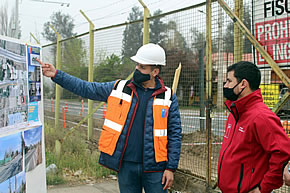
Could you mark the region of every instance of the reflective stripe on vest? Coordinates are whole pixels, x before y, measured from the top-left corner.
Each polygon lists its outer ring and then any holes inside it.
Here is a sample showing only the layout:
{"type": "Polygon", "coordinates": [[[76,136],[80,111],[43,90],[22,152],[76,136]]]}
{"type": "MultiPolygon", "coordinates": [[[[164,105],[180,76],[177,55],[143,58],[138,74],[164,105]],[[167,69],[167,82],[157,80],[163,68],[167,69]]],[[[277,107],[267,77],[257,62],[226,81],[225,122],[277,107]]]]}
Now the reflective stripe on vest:
{"type": "Polygon", "coordinates": [[[162,96],[160,95],[155,96],[153,104],[153,117],[154,123],[153,128],[155,157],[156,162],[168,161],[167,160],[167,125],[169,109],[172,102],[171,99],[171,92],[172,92],[170,88],[166,87],[167,90],[162,96]]]}
{"type": "Polygon", "coordinates": [[[127,117],[131,104],[133,94],[130,88],[129,92],[127,88],[127,93],[123,91],[126,90],[126,86],[129,82],[125,80],[121,80],[116,82],[113,90],[108,98],[107,103],[107,109],[104,123],[103,128],[99,141],[99,150],[112,156],[114,152],[116,147],[117,142],[125,124],[127,117]]]}

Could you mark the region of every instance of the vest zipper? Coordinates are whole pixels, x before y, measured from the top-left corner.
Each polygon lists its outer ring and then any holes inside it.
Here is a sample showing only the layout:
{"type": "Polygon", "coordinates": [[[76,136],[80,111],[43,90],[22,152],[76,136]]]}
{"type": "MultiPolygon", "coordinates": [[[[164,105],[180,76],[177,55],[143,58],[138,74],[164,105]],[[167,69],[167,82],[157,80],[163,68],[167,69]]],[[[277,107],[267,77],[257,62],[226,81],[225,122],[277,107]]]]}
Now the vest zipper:
{"type": "Polygon", "coordinates": [[[137,100],[136,105],[135,105],[133,114],[131,118],[130,122],[126,136],[126,138],[124,146],[120,160],[118,171],[119,173],[122,164],[122,160],[127,146],[128,140],[128,139],[132,125],[134,118],[136,114],[137,109],[139,101],[139,99],[137,93],[136,91],[136,93],[132,90],[133,92],[136,96],[137,100]]]}
{"type": "MultiPolygon", "coordinates": [[[[143,159],[142,163],[143,171],[145,171],[144,168],[144,139],[145,133],[146,119],[147,110],[145,112],[144,124],[143,133],[143,141],[142,152],[143,150],[142,155],[142,161],[143,159]]],[[[146,108],[146,110],[148,105],[148,101],[149,101],[151,97],[150,96],[148,100],[147,98],[146,108]]],[[[154,139],[153,138],[153,143],[154,143],[154,139]]],[[[154,146],[153,144],[153,149],[154,147],[154,146]]],[[[154,100],[153,101],[154,103],[154,100]]]]}

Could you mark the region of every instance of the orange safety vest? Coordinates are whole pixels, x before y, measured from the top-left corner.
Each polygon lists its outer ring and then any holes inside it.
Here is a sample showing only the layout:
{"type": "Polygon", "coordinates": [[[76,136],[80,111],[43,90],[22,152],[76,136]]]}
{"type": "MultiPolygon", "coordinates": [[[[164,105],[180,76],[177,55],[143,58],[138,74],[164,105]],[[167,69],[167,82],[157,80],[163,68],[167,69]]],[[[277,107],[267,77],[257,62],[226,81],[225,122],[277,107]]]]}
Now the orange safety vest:
{"type": "MultiPolygon", "coordinates": [[[[133,96],[133,91],[126,85],[131,82],[126,80],[122,80],[116,82],[114,87],[107,101],[108,105],[102,132],[99,141],[99,150],[112,156],[115,150],[116,145],[124,127],[131,104],[133,96]]],[[[153,106],[153,120],[154,124],[153,127],[155,158],[156,162],[167,161],[167,122],[169,110],[171,103],[171,88],[166,87],[167,91],[158,95],[154,97],[153,106]]]]}

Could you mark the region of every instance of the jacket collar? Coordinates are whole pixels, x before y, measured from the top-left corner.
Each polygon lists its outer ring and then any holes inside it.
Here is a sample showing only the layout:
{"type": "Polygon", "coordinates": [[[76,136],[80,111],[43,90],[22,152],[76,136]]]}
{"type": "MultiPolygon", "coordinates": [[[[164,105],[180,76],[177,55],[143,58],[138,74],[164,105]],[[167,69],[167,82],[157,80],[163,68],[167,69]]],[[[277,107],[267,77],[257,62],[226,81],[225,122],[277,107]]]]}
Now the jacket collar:
{"type": "MultiPolygon", "coordinates": [[[[151,95],[153,96],[157,95],[166,91],[168,90],[165,87],[163,80],[162,81],[161,77],[157,76],[155,78],[156,83],[156,87],[153,89],[155,90],[153,94],[151,95]]],[[[129,84],[127,85],[130,89],[131,88],[132,91],[136,92],[136,86],[138,87],[142,87],[143,89],[142,85],[136,83],[131,79],[129,84]]]]}
{"type": "Polygon", "coordinates": [[[262,102],[263,102],[263,99],[261,94],[261,90],[259,89],[256,90],[250,94],[237,100],[238,101],[233,101],[227,100],[225,103],[228,109],[232,110],[234,106],[235,108],[236,106],[236,110],[241,114],[246,111],[257,103],[262,102]]]}

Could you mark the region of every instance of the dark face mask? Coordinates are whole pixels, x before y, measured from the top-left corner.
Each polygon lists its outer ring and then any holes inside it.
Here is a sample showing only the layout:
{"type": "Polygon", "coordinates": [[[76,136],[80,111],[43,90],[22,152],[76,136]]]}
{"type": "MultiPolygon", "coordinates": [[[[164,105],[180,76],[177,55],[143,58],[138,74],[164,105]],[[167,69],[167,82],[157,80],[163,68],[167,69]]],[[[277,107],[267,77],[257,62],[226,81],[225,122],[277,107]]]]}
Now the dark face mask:
{"type": "Polygon", "coordinates": [[[141,73],[138,69],[136,69],[133,75],[133,78],[134,82],[138,83],[139,84],[146,81],[150,80],[150,74],[145,74],[141,73]]]}
{"type": "Polygon", "coordinates": [[[234,88],[239,84],[241,83],[239,82],[232,88],[225,88],[224,86],[223,91],[224,97],[231,101],[236,101],[241,93],[243,92],[244,88],[237,94],[234,93],[234,88]]]}

